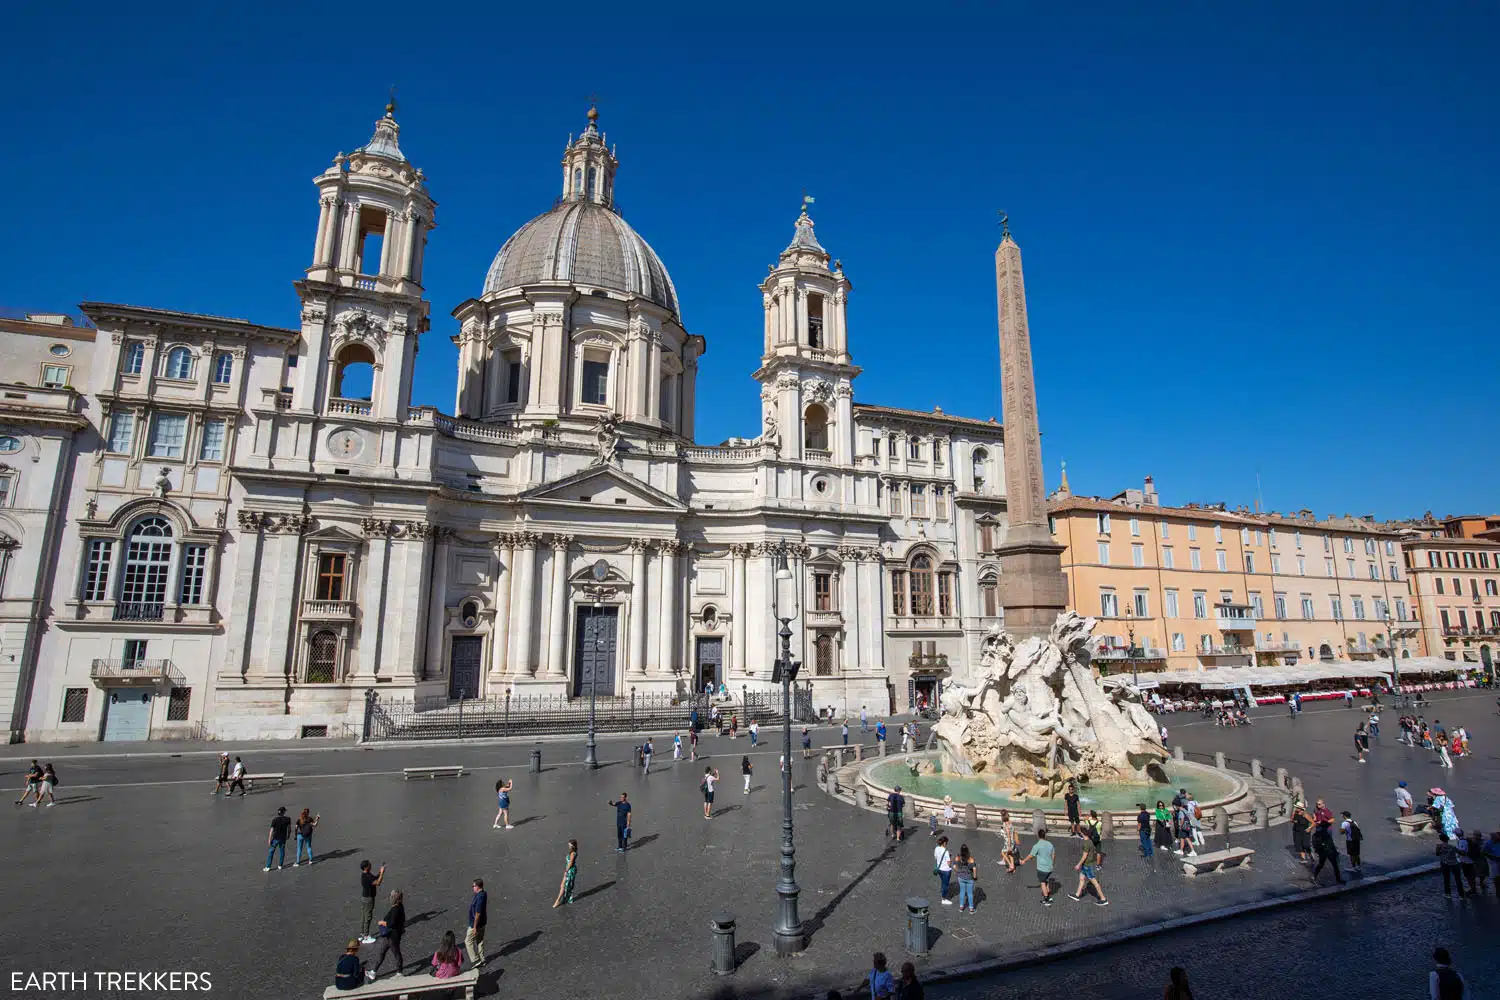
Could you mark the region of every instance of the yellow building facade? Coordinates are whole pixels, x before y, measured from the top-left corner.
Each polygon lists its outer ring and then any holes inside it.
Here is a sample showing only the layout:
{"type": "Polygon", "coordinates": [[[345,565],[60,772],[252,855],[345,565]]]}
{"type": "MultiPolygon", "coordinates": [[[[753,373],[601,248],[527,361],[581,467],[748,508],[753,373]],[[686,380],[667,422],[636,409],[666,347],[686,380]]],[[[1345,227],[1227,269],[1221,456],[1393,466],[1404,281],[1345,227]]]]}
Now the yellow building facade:
{"type": "Polygon", "coordinates": [[[1062,557],[1072,610],[1099,619],[1094,654],[1099,666],[1114,670],[1181,670],[1214,667],[1389,659],[1393,644],[1398,657],[1419,656],[1423,651],[1399,530],[1358,517],[1315,519],[1309,510],[1290,515],[1194,505],[1164,506],[1150,478],[1143,489],[1131,489],[1110,498],[1072,496],[1064,487],[1049,500],[1049,525],[1055,540],[1066,547],[1062,557]]]}
{"type": "Polygon", "coordinates": [[[1455,529],[1455,536],[1433,537],[1425,535],[1411,538],[1405,546],[1405,560],[1421,620],[1423,641],[1431,654],[1490,670],[1500,654],[1500,542],[1487,540],[1477,533],[1464,536],[1455,529]]]}

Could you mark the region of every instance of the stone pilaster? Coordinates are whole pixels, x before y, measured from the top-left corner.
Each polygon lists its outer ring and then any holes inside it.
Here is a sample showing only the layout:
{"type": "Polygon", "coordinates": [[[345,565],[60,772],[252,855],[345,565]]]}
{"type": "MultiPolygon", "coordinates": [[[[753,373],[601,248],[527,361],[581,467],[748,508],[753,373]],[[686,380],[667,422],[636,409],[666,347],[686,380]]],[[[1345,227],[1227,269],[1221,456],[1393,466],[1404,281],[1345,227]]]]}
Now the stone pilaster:
{"type": "Polygon", "coordinates": [[[647,619],[649,614],[649,593],[647,585],[647,552],[650,545],[643,539],[631,539],[629,546],[631,554],[631,593],[629,611],[630,615],[627,656],[627,677],[634,679],[645,677],[647,619]]]}
{"type": "Polygon", "coordinates": [[[567,581],[568,551],[573,537],[565,534],[556,534],[551,537],[552,559],[551,592],[549,602],[549,640],[547,666],[548,678],[559,679],[567,676],[566,632],[569,615],[567,581]]]}

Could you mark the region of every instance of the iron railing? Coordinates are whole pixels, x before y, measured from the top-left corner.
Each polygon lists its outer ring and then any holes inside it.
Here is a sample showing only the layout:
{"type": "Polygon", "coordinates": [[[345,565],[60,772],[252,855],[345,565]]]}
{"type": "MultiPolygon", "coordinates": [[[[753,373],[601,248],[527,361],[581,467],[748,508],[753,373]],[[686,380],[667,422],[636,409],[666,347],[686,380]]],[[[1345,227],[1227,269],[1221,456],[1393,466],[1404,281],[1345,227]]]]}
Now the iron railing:
{"type": "MultiPolygon", "coordinates": [[[[495,698],[397,700],[375,697],[366,702],[365,741],[447,739],[587,733],[591,701],[586,697],[522,694],[495,698]]],[[[703,695],[679,696],[668,693],[650,693],[598,698],[595,707],[596,732],[658,732],[664,735],[687,728],[695,708],[701,725],[708,726],[712,706],[716,703],[725,727],[733,715],[743,730],[752,720],[764,726],[782,722],[781,691],[742,691],[738,700],[712,702],[703,695]]]]}
{"type": "Polygon", "coordinates": [[[115,605],[113,616],[114,620],[135,621],[159,621],[163,619],[164,613],[164,603],[150,603],[122,602],[115,605]]]}

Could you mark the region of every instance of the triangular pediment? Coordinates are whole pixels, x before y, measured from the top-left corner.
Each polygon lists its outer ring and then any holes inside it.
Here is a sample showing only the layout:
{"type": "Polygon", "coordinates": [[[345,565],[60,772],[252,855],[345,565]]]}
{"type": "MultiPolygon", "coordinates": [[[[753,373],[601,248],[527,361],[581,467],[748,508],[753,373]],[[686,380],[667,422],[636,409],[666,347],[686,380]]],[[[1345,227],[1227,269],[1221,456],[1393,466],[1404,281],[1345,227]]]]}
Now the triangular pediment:
{"type": "Polygon", "coordinates": [[[524,502],[596,506],[608,510],[633,509],[637,510],[686,511],[686,506],[682,502],[651,485],[626,473],[615,466],[594,466],[561,479],[530,489],[520,496],[524,502]]]}
{"type": "Polygon", "coordinates": [[[305,533],[304,538],[326,541],[360,542],[364,540],[361,536],[339,525],[330,525],[305,533]]]}

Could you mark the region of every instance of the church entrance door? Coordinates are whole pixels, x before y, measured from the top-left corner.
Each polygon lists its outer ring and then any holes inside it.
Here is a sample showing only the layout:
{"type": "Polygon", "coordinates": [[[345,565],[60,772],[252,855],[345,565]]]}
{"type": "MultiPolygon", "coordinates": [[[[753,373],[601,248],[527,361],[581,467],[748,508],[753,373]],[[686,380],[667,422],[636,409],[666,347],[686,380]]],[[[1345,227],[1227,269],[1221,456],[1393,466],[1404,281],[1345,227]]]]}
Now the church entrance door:
{"type": "Polygon", "coordinates": [[[591,682],[596,684],[595,693],[599,696],[611,696],[615,694],[615,666],[617,642],[618,609],[614,607],[597,608],[582,604],[578,609],[575,637],[573,693],[575,697],[586,697],[590,695],[591,682]]]}
{"type": "Polygon", "coordinates": [[[483,636],[454,636],[451,641],[450,660],[450,683],[449,696],[453,699],[473,699],[478,697],[482,660],[483,636]]]}
{"type": "Polygon", "coordinates": [[[723,681],[723,638],[698,638],[696,648],[696,679],[695,692],[701,692],[711,685],[716,690],[723,681]]]}

